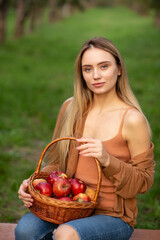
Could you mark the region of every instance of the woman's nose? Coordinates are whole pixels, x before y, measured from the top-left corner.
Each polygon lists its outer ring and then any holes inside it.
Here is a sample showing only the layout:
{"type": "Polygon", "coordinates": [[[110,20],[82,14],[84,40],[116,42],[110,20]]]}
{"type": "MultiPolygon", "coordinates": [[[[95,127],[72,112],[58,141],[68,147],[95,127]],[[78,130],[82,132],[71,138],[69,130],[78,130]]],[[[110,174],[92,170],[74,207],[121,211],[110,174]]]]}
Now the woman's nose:
{"type": "Polygon", "coordinates": [[[101,76],[100,71],[99,73],[98,69],[94,69],[94,71],[93,75],[94,79],[99,79],[101,76]]]}

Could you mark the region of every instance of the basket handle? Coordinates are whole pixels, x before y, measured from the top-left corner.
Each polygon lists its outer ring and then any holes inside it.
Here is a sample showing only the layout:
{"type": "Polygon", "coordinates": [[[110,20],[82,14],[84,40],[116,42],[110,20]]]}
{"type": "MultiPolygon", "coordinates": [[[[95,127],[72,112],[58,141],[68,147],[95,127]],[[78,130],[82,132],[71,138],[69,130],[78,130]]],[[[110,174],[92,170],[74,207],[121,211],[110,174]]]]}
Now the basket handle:
{"type": "MultiPolygon", "coordinates": [[[[43,158],[46,152],[50,146],[59,141],[64,140],[72,140],[76,141],[76,138],[72,137],[65,137],[63,138],[58,138],[49,143],[45,148],[42,153],[39,160],[37,167],[35,171],[35,174],[39,174],[43,158]]],[[[93,199],[94,202],[96,202],[96,200],[97,200],[100,189],[101,182],[102,176],[101,167],[99,162],[98,159],[95,158],[96,166],[97,164],[98,176],[98,180],[97,187],[95,195],[93,199]]]]}

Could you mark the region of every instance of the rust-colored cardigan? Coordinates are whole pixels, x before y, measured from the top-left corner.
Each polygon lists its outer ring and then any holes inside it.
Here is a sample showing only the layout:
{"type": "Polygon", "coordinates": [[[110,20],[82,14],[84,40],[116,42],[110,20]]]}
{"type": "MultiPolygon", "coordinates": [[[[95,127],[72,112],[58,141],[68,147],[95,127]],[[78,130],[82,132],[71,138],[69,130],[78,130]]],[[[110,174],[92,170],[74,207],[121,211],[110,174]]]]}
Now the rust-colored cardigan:
{"type": "MultiPolygon", "coordinates": [[[[148,150],[130,159],[127,163],[122,161],[111,154],[109,164],[106,168],[102,168],[103,175],[112,183],[115,189],[115,201],[114,208],[99,209],[95,214],[102,214],[120,218],[124,221],[128,223],[133,227],[136,223],[137,214],[136,195],[139,193],[145,193],[152,186],[154,178],[154,170],[155,164],[153,150],[155,145],[151,144],[151,148],[148,150]]],[[[66,171],[67,175],[71,178],[73,177],[76,171],[78,159],[78,152],[71,143],[70,151],[67,163],[67,167],[66,171]]],[[[54,133],[58,127],[61,117],[67,106],[70,101],[66,101],[63,105],[59,114],[54,133]]],[[[48,166],[49,167],[45,167],[45,171],[51,171],[52,167],[48,166]]]]}

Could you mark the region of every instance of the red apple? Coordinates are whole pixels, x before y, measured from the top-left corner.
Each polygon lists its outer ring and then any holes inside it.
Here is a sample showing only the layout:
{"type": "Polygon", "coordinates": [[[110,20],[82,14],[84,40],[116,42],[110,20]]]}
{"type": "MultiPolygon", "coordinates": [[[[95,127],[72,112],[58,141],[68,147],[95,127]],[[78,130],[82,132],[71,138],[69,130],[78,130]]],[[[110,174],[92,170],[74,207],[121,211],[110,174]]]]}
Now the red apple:
{"type": "Polygon", "coordinates": [[[90,202],[90,199],[88,195],[84,193],[80,193],[78,194],[73,197],[73,201],[82,202],[90,202]]]}
{"type": "Polygon", "coordinates": [[[77,178],[73,179],[71,181],[71,186],[72,188],[71,193],[74,195],[76,195],[80,193],[84,193],[86,189],[86,185],[85,182],[77,178]]]}
{"type": "Polygon", "coordinates": [[[53,185],[56,180],[60,178],[67,179],[68,179],[67,175],[64,173],[60,171],[52,171],[54,172],[50,173],[47,179],[47,182],[53,185]]]}
{"type": "Polygon", "coordinates": [[[59,178],[58,181],[57,179],[53,185],[53,192],[56,196],[61,197],[67,196],[70,192],[71,190],[71,185],[68,180],[64,178],[63,180],[63,178],[59,178]]]}
{"type": "Polygon", "coordinates": [[[32,184],[33,184],[34,189],[38,183],[43,182],[48,182],[44,179],[40,178],[36,179],[34,179],[32,184]]]}
{"type": "Polygon", "coordinates": [[[59,200],[68,201],[72,201],[72,199],[70,197],[66,196],[67,197],[63,197],[59,198],[59,200]]]}
{"type": "Polygon", "coordinates": [[[39,192],[43,195],[48,196],[46,197],[51,197],[52,195],[52,189],[51,184],[50,184],[47,182],[41,182],[37,184],[35,188],[35,190],[39,192]]]}

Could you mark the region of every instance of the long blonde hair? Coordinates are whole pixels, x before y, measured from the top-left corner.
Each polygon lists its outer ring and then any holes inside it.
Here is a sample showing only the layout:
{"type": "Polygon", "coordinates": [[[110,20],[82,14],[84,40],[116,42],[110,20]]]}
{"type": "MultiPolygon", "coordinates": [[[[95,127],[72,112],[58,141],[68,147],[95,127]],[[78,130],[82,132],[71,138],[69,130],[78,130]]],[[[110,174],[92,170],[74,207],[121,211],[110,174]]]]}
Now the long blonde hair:
{"type": "MultiPolygon", "coordinates": [[[[88,88],[83,78],[82,71],[81,63],[84,52],[88,49],[92,47],[98,48],[106,51],[112,54],[114,57],[118,66],[120,66],[121,71],[121,75],[118,77],[116,85],[116,91],[119,98],[129,105],[134,107],[138,110],[143,114],[143,113],[139,104],[131,89],[128,78],[124,62],[118,50],[113,43],[109,40],[103,37],[95,37],[85,42],[76,60],[75,65],[75,74],[74,91],[74,95],[72,99],[68,105],[61,118],[60,124],[56,132],[54,137],[56,138],[69,136],[80,137],[83,121],[85,115],[88,111],[92,104],[93,96],[92,92],[88,88]]],[[[52,160],[52,162],[60,164],[60,167],[64,172],[66,168],[66,163],[69,151],[70,144],[65,141],[60,141],[54,150],[54,157],[52,160]]]]}

